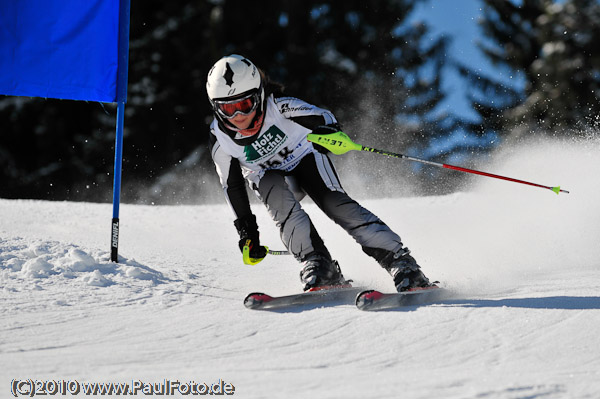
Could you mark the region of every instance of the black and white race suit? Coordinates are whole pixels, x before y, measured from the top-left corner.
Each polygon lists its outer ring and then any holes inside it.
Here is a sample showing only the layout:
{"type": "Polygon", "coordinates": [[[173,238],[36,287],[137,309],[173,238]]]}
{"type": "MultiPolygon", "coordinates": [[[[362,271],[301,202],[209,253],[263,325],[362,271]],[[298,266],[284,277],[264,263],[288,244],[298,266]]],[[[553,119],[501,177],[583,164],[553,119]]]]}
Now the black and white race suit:
{"type": "Polygon", "coordinates": [[[249,139],[227,129],[215,119],[211,125],[211,152],[227,201],[238,219],[252,214],[245,186],[244,179],[262,202],[266,205],[268,212],[279,228],[283,244],[300,262],[308,255],[316,252],[331,258],[329,253],[307,214],[300,205],[300,201],[307,193],[324,213],[344,229],[362,246],[364,251],[377,259],[402,248],[401,238],[376,216],[348,196],[342,187],[333,164],[328,155],[317,151],[306,137],[318,125],[333,125],[338,122],[332,113],[293,97],[275,97],[271,95],[266,99],[264,120],[261,130],[249,139]]]}

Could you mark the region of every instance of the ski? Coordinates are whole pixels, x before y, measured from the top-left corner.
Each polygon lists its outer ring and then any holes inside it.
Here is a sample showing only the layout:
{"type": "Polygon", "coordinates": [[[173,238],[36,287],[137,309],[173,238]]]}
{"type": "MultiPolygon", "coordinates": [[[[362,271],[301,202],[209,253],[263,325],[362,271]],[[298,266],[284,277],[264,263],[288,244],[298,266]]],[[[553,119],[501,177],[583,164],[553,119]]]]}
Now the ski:
{"type": "Polygon", "coordinates": [[[282,296],[271,296],[267,294],[258,292],[252,293],[246,296],[244,300],[244,304],[248,309],[259,310],[273,310],[296,306],[312,304],[329,303],[337,301],[342,301],[351,303],[356,293],[363,289],[354,287],[348,282],[344,284],[317,287],[302,293],[282,296]]]}
{"type": "Polygon", "coordinates": [[[358,309],[366,311],[388,310],[408,306],[414,306],[424,304],[430,304],[442,298],[445,290],[436,286],[425,288],[419,288],[397,293],[384,293],[374,290],[362,291],[356,298],[356,305],[358,309]]]}

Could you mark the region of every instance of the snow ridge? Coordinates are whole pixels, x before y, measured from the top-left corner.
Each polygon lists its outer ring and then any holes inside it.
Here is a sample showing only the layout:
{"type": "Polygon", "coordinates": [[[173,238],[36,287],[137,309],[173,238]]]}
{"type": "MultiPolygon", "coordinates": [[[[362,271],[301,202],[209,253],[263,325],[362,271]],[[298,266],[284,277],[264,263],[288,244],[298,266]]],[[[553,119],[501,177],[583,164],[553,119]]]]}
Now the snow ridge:
{"type": "Polygon", "coordinates": [[[108,252],[96,251],[91,255],[74,244],[64,244],[54,241],[40,241],[28,242],[21,238],[14,238],[0,242],[0,272],[4,281],[19,280],[19,284],[24,281],[36,283],[49,279],[56,283],[62,280],[72,279],[81,284],[85,284],[90,286],[105,287],[115,284],[123,284],[134,279],[151,281],[156,284],[164,282],[165,278],[162,273],[142,265],[133,260],[123,259],[117,264],[110,261],[108,252]]]}

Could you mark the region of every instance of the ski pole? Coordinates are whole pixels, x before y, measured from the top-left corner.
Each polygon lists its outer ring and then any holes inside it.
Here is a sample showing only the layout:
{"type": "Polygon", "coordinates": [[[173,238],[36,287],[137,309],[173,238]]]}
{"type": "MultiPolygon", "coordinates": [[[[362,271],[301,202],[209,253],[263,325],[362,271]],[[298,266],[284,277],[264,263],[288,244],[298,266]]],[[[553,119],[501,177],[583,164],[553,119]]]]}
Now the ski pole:
{"type": "MultiPolygon", "coordinates": [[[[250,258],[250,240],[247,240],[242,250],[243,254],[243,260],[244,264],[249,265],[254,265],[262,261],[265,258],[250,258]]],[[[290,255],[291,253],[285,250],[271,250],[265,246],[267,254],[276,255],[290,255]]]]}
{"type": "Polygon", "coordinates": [[[554,187],[542,185],[521,180],[480,171],[426,160],[405,155],[376,149],[368,147],[355,143],[344,133],[340,131],[335,133],[322,135],[318,134],[308,134],[307,140],[322,146],[336,155],[340,155],[353,150],[370,152],[397,158],[405,159],[443,168],[495,178],[542,188],[548,189],[558,194],[560,192],[569,193],[569,191],[563,190],[558,186],[554,187]]]}

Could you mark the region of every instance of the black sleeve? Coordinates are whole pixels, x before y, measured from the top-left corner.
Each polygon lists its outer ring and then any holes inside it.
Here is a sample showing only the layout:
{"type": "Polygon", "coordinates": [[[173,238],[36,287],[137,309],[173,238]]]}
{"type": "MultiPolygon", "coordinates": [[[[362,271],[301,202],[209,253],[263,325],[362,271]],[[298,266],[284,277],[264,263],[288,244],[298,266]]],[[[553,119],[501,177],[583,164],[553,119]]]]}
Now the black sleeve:
{"type": "Polygon", "coordinates": [[[213,134],[209,134],[209,144],[210,152],[218,172],[221,183],[224,189],[224,193],[237,219],[244,218],[252,214],[251,210],[245,181],[243,177],[240,165],[238,160],[232,157],[227,155],[220,149],[220,145],[213,134]]]}
{"type": "Polygon", "coordinates": [[[327,123],[324,117],[319,115],[309,115],[305,116],[301,116],[289,118],[293,121],[308,129],[313,130],[319,126],[327,125],[327,123]]]}
{"type": "Polygon", "coordinates": [[[244,218],[252,214],[251,210],[245,181],[242,174],[238,159],[232,158],[227,181],[226,196],[238,219],[244,218]]]}

